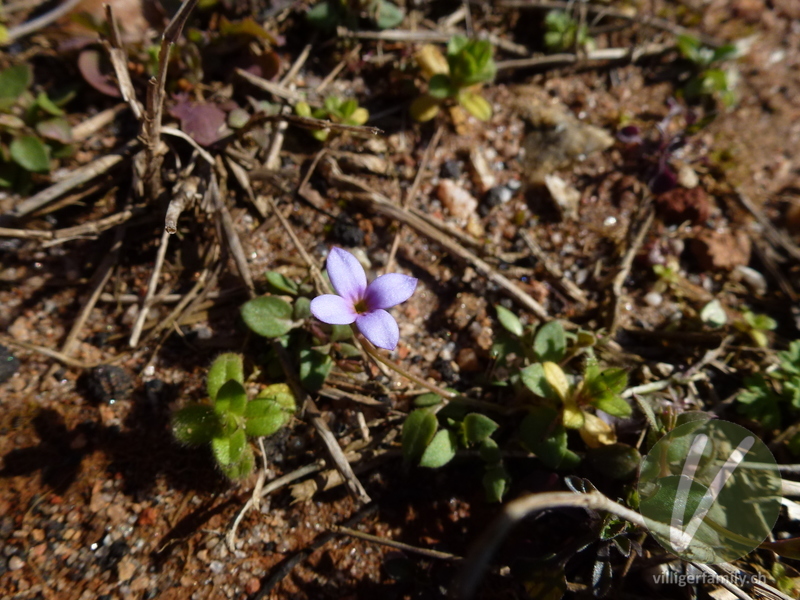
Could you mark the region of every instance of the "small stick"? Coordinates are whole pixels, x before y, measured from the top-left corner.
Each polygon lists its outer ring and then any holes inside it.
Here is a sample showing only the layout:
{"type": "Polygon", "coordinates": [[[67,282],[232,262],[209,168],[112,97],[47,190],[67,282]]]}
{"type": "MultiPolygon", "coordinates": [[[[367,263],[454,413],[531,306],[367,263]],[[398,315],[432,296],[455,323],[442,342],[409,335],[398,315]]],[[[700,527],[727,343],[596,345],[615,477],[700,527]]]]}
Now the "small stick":
{"type": "Polygon", "coordinates": [[[72,137],[74,141],[80,141],[86,139],[114,121],[119,115],[130,107],[124,103],[120,103],[114,107],[104,110],[72,127],[72,137]]]}
{"type": "MultiPolygon", "coordinates": [[[[619,314],[623,291],[624,282],[630,272],[636,254],[641,247],[654,219],[655,212],[652,207],[652,200],[649,196],[644,200],[644,204],[640,209],[640,214],[644,213],[644,218],[629,247],[621,263],[620,268],[617,274],[614,278],[612,288],[613,304],[609,327],[609,336],[613,336],[619,324],[619,314]]],[[[630,231],[633,232],[633,223],[630,231]]]]}
{"type": "Polygon", "coordinates": [[[745,195],[740,190],[736,190],[736,196],[738,201],[746,210],[752,214],[763,229],[766,239],[774,246],[781,247],[794,259],[800,261],[800,247],[793,243],[786,234],[778,230],[758,207],[745,195]]]}
{"type": "Polygon", "coordinates": [[[368,541],[400,550],[405,551],[440,560],[461,561],[463,557],[448,553],[439,551],[422,548],[385,538],[365,533],[357,530],[342,526],[334,526],[330,528],[332,532],[368,541]]]}
{"type": "MultiPolygon", "coordinates": [[[[263,498],[296,480],[317,472],[323,469],[326,463],[323,459],[319,459],[313,463],[303,466],[272,481],[261,488],[259,498],[263,498]]],[[[237,536],[237,532],[242,520],[248,511],[256,505],[255,494],[242,506],[235,518],[226,536],[226,542],[229,549],[232,553],[236,548],[237,536]]]]}
{"type": "Polygon", "coordinates": [[[277,114],[271,115],[260,113],[252,116],[244,126],[235,132],[215,142],[215,146],[224,146],[248,132],[255,127],[267,122],[278,122],[285,121],[289,123],[306,129],[348,132],[354,135],[365,136],[377,136],[383,134],[383,130],[376,127],[339,124],[326,120],[290,114],[277,114]]]}
{"type": "Polygon", "coordinates": [[[10,44],[16,40],[36,32],[56,21],[73,9],[82,0],[65,0],[65,2],[40,16],[27,22],[7,30],[5,38],[3,42],[0,46],[10,44]]]}
{"type": "Polygon", "coordinates": [[[5,344],[36,352],[54,359],[67,366],[83,369],[92,369],[101,363],[93,364],[85,363],[76,359],[74,359],[60,352],[44,347],[16,340],[0,333],[0,340],[5,344]]]}
{"type": "Polygon", "coordinates": [[[119,88],[123,98],[129,105],[137,120],[141,120],[143,116],[143,109],[141,104],[136,97],[135,90],[132,83],[128,66],[127,55],[124,49],[117,21],[110,3],[105,6],[107,20],[110,30],[110,43],[104,44],[109,54],[111,62],[118,80],[119,88]]]}
{"type": "MultiPolygon", "coordinates": [[[[335,538],[336,534],[330,532],[321,536],[306,548],[285,561],[273,575],[269,577],[253,600],[263,600],[269,597],[273,589],[301,562],[307,558],[314,552],[324,546],[335,538]]],[[[345,527],[352,527],[377,510],[377,505],[371,505],[362,509],[344,523],[345,527]]]]}
{"type": "Polygon", "coordinates": [[[533,68],[546,69],[553,68],[575,64],[582,65],[586,63],[612,61],[625,61],[636,63],[645,58],[659,55],[673,48],[675,44],[648,44],[642,47],[628,48],[610,48],[593,51],[582,55],[571,53],[562,53],[545,56],[498,61],[496,65],[498,71],[517,69],[529,69],[533,68]]]}
{"type": "Polygon", "coordinates": [[[159,67],[157,77],[151,78],[148,83],[147,106],[147,112],[142,123],[142,134],[145,144],[146,161],[144,182],[148,189],[151,199],[157,198],[161,188],[161,165],[164,157],[160,154],[161,144],[161,131],[166,80],[169,61],[169,53],[172,46],[180,35],[189,15],[199,0],[185,0],[168,25],[163,34],[158,59],[159,67]]]}
{"type": "MultiPolygon", "coordinates": [[[[416,175],[407,193],[403,199],[402,207],[407,210],[411,202],[416,196],[423,175],[434,153],[443,132],[443,126],[439,124],[425,151],[421,162],[418,166],[416,175]]],[[[383,273],[391,272],[401,237],[404,232],[404,227],[402,223],[395,234],[388,258],[383,273]]]]}
{"type": "Polygon", "coordinates": [[[333,81],[344,68],[348,62],[358,55],[363,46],[359,43],[338,63],[316,88],[315,92],[320,95],[324,89],[333,81]]]}
{"type": "Polygon", "coordinates": [[[170,236],[169,231],[163,230],[159,248],[151,277],[149,281],[148,288],[129,340],[129,346],[133,348],[137,346],[143,327],[149,311],[153,296],[155,295],[157,285],[163,265],[170,236]]]}
{"type": "Polygon", "coordinates": [[[571,280],[566,277],[558,265],[553,262],[539,245],[528,231],[524,230],[520,230],[519,234],[523,241],[528,247],[532,254],[540,261],[547,272],[558,281],[563,290],[579,303],[584,305],[588,303],[588,299],[581,289],[571,280]]]}
{"type": "Polygon", "coordinates": [[[250,270],[240,238],[234,226],[232,218],[221,196],[216,176],[212,174],[209,189],[209,193],[219,215],[226,239],[238,271],[244,282],[248,290],[250,298],[256,298],[255,287],[250,270]]]}
{"type": "Polygon", "coordinates": [[[136,140],[132,140],[114,152],[101,157],[86,165],[73,170],[69,177],[60,181],[25,200],[9,212],[8,216],[15,218],[22,218],[55,200],[73,189],[82,185],[105,173],[122,162],[140,143],[136,140]]]}
{"type": "Polygon", "coordinates": [[[305,95],[280,84],[269,81],[248,72],[242,69],[238,68],[234,71],[238,76],[244,79],[254,86],[262,90],[289,101],[295,103],[302,101],[307,101],[305,95]]]}

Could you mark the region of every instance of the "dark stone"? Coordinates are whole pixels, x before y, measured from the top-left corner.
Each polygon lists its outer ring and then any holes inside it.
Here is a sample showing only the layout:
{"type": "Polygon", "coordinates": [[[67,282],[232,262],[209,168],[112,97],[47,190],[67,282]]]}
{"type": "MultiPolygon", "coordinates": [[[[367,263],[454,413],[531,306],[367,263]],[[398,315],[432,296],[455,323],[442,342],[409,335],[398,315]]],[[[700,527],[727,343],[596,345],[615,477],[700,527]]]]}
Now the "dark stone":
{"type": "Polygon", "coordinates": [[[437,358],[433,363],[432,366],[440,375],[443,380],[448,383],[455,383],[459,378],[459,374],[454,370],[451,360],[445,360],[441,358],[437,358]]]}
{"type": "Polygon", "coordinates": [[[462,172],[462,165],[460,161],[454,160],[447,160],[442,164],[440,172],[440,176],[443,178],[452,179],[457,179],[461,176],[462,172]]]}
{"type": "Polygon", "coordinates": [[[89,394],[92,399],[97,402],[111,402],[128,399],[131,397],[134,387],[134,382],[130,375],[121,367],[114,365],[101,365],[92,369],[89,373],[86,383],[89,394]]]}
{"type": "Polygon", "coordinates": [[[364,241],[364,233],[353,220],[350,216],[345,213],[340,213],[334,223],[331,233],[334,240],[344,246],[349,247],[362,246],[364,241]]]}
{"type": "Polygon", "coordinates": [[[145,394],[148,401],[153,407],[159,406],[162,402],[164,394],[166,390],[166,385],[162,380],[154,379],[146,382],[144,385],[145,394]]]}
{"type": "Polygon", "coordinates": [[[19,368],[21,362],[4,346],[0,345],[0,384],[5,382],[13,376],[19,368]]]}

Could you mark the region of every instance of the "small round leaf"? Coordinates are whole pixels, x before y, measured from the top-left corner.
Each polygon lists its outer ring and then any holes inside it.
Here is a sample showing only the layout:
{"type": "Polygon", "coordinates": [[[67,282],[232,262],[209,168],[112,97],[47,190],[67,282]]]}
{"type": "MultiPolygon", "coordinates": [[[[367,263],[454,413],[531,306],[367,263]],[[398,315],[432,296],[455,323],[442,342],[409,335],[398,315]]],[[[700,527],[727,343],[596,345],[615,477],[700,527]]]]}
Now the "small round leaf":
{"type": "Polygon", "coordinates": [[[215,400],[219,390],[227,381],[232,380],[237,381],[242,385],[244,382],[243,360],[240,355],[233,353],[226,353],[217,357],[209,370],[207,381],[207,391],[211,399],[215,400]]]}
{"type": "Polygon", "coordinates": [[[467,440],[473,443],[478,443],[482,442],[488,438],[498,429],[499,425],[491,419],[479,413],[469,413],[464,420],[464,424],[467,440]]]}
{"type": "Polygon", "coordinates": [[[9,148],[11,157],[14,161],[29,172],[48,172],[50,169],[50,161],[48,148],[45,145],[39,138],[32,136],[22,136],[12,141],[9,148]]]}
{"type": "Polygon", "coordinates": [[[219,435],[221,428],[220,418],[211,406],[203,404],[190,404],[174,414],[172,421],[173,434],[179,442],[189,445],[198,445],[210,442],[215,436],[219,435]]]}
{"type": "Polygon", "coordinates": [[[457,447],[457,440],[455,434],[449,430],[443,429],[436,433],[430,443],[424,451],[420,461],[420,466],[430,468],[440,468],[449,462],[455,455],[457,447]]]}
{"type": "Polygon", "coordinates": [[[290,304],[277,296],[263,296],[249,301],[242,306],[241,311],[242,317],[248,327],[257,334],[269,338],[279,337],[289,332],[295,326],[292,317],[292,308],[290,304]]]}
{"type": "Polygon", "coordinates": [[[409,414],[404,423],[402,433],[402,447],[404,462],[409,463],[415,462],[421,458],[426,448],[433,438],[438,426],[436,416],[426,409],[418,409],[409,414]]]}

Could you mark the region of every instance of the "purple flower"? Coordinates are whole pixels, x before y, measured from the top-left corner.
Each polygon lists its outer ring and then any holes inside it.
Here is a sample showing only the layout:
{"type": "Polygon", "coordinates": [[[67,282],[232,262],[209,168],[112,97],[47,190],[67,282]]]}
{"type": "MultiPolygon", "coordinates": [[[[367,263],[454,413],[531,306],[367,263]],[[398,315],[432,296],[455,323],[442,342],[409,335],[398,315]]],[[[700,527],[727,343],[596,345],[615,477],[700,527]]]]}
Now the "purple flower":
{"type": "Polygon", "coordinates": [[[338,295],[326,294],[313,299],[310,306],[311,313],[319,320],[328,324],[345,325],[355,323],[360,332],[375,346],[389,350],[394,350],[399,340],[399,328],[394,318],[385,310],[405,301],[414,293],[418,279],[408,276],[394,273],[382,275],[368,285],[364,270],[356,258],[345,250],[333,247],[327,257],[327,271],[333,287],[338,295]]]}

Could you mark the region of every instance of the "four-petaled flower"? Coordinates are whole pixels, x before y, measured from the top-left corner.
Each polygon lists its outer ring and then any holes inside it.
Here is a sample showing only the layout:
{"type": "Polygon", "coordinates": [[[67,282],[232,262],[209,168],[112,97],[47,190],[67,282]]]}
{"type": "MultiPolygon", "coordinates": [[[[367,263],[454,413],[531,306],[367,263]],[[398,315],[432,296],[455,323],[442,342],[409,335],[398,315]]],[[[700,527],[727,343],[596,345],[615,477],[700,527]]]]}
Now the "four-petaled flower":
{"type": "Polygon", "coordinates": [[[326,294],[313,299],[310,306],[311,313],[319,320],[329,324],[344,325],[355,323],[359,331],[375,346],[389,350],[394,350],[399,340],[399,328],[394,318],[385,310],[405,301],[414,293],[418,279],[409,276],[393,273],[382,275],[368,285],[364,269],[355,257],[344,249],[333,247],[327,257],[327,270],[332,286],[338,295],[326,294]]]}

